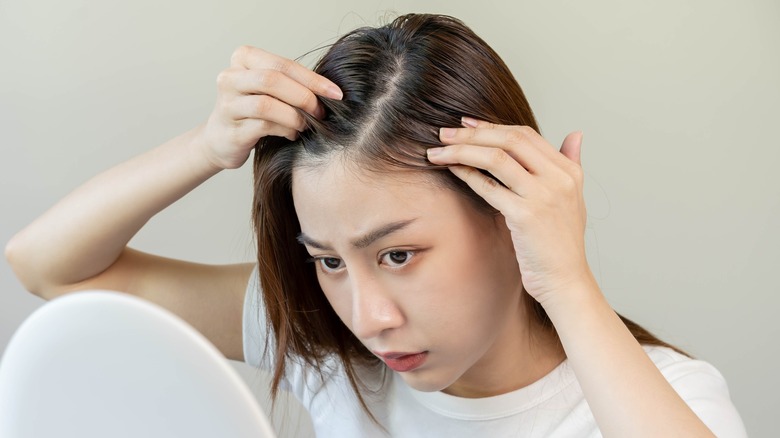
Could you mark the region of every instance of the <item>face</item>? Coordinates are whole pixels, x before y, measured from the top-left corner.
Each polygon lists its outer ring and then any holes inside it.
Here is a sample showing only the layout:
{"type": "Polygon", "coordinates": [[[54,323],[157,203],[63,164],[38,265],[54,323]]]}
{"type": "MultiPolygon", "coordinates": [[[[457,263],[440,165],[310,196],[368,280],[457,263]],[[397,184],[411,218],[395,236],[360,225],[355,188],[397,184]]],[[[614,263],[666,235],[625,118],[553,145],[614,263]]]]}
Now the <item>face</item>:
{"type": "Polygon", "coordinates": [[[431,391],[478,385],[501,368],[524,329],[521,295],[521,280],[510,237],[502,218],[490,217],[477,211],[462,195],[432,183],[429,176],[421,172],[370,173],[345,167],[340,160],[329,160],[326,164],[296,169],[293,174],[293,197],[302,232],[301,238],[313,260],[321,287],[339,317],[364,345],[400,374],[409,385],[418,390],[431,391]]]}

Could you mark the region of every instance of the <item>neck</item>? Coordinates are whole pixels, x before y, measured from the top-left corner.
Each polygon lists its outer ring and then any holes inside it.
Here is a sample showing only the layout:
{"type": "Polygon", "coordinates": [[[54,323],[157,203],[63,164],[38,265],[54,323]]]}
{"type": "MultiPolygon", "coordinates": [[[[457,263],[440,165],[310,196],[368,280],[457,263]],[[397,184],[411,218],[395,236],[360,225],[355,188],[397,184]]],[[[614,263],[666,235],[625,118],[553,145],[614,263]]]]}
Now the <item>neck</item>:
{"type": "Polygon", "coordinates": [[[555,332],[551,327],[544,327],[536,320],[536,316],[527,311],[523,304],[519,310],[517,318],[512,318],[505,329],[499,334],[486,354],[457,381],[441,392],[461,397],[472,398],[488,397],[507,393],[527,386],[537,381],[555,369],[566,357],[555,332]]]}

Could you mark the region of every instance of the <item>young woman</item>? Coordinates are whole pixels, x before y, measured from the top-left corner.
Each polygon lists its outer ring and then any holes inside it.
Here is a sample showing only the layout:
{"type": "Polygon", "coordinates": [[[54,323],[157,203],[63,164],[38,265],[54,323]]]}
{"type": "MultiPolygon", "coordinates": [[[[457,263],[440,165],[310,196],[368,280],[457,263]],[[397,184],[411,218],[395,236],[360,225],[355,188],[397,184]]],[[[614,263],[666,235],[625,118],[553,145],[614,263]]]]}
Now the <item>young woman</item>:
{"type": "Polygon", "coordinates": [[[317,436],[631,436],[745,436],[745,432],[721,375],[710,364],[694,360],[614,312],[606,301],[586,261],[584,246],[585,211],[580,160],[581,133],[569,134],[559,152],[543,139],[522,90],[496,53],[460,21],[446,16],[406,15],[381,28],[356,29],[335,43],[313,70],[256,48],[242,47],[234,53],[230,67],[218,75],[219,101],[205,124],[90,180],[13,238],[5,251],[16,273],[29,290],[48,299],[70,291],[91,288],[115,289],[140,296],[172,309],[200,330],[228,357],[272,370],[274,393],[281,385],[293,392],[311,413],[317,436]],[[208,266],[157,257],[127,248],[126,244],[148,219],[220,170],[240,167],[254,150],[255,181],[254,221],[258,243],[258,265],[208,266]]]}

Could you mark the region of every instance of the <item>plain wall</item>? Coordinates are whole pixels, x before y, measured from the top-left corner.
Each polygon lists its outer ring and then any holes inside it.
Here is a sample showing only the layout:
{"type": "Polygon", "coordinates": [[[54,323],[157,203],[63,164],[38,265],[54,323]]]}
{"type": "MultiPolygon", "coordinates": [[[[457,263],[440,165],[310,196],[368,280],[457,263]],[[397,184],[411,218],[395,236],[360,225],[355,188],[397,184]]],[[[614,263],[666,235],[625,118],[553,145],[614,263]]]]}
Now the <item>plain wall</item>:
{"type": "MultiPolygon", "coordinates": [[[[780,111],[780,5],[775,1],[558,1],[538,2],[384,1],[272,2],[232,0],[208,2],[0,0],[0,198],[0,242],[6,243],[13,234],[86,179],[104,169],[151,148],[205,120],[214,104],[216,77],[238,45],[250,44],[293,58],[329,42],[357,25],[374,25],[398,12],[442,12],[460,17],[501,54],[525,90],[547,139],[557,145],[569,131],[584,130],[583,160],[589,216],[587,239],[589,260],[603,290],[617,310],[698,357],[713,363],[725,376],[751,436],[772,436],[780,397],[780,380],[777,376],[780,294],[775,275],[780,265],[780,146],[777,129],[780,111]]],[[[255,257],[249,222],[251,195],[250,165],[239,170],[223,172],[153,219],[131,243],[141,250],[207,263],[249,261],[255,257]]],[[[25,292],[6,263],[0,263],[0,352],[17,326],[44,301],[25,292]]],[[[255,373],[236,363],[248,381],[255,373]]],[[[261,399],[263,383],[254,383],[261,399]]]]}

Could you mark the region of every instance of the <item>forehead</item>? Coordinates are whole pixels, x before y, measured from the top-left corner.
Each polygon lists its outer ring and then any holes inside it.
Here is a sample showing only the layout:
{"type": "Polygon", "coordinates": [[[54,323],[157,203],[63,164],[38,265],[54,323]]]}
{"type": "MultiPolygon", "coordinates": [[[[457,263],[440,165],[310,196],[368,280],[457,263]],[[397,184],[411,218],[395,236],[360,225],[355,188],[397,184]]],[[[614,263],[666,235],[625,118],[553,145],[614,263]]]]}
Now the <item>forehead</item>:
{"type": "Polygon", "coordinates": [[[293,199],[302,231],[315,237],[330,235],[360,234],[380,224],[398,220],[418,219],[441,222],[456,214],[466,214],[468,208],[462,196],[438,182],[430,172],[408,170],[386,171],[375,171],[359,169],[340,160],[330,160],[320,165],[299,167],[292,171],[292,189],[293,199]]]}
{"type": "Polygon", "coordinates": [[[306,201],[306,204],[322,204],[317,199],[327,200],[329,204],[335,201],[345,200],[345,206],[354,206],[360,202],[376,198],[401,204],[418,204],[413,199],[435,195],[454,194],[451,190],[445,188],[430,172],[404,169],[378,171],[361,168],[357,165],[337,159],[333,159],[316,165],[296,167],[292,173],[292,189],[294,200],[306,201]]]}

